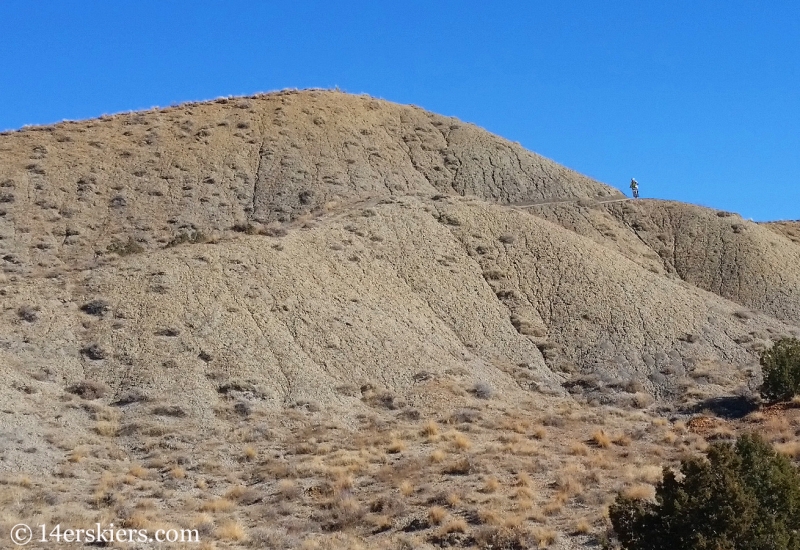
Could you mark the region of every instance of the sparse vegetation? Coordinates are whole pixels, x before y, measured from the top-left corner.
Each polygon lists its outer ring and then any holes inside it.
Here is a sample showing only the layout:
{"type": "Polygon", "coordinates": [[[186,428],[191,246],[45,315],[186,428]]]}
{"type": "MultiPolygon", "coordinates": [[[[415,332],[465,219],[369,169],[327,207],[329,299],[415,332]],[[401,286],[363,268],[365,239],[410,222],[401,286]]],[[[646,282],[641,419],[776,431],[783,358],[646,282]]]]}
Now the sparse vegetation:
{"type": "Polygon", "coordinates": [[[479,399],[490,399],[494,393],[492,388],[489,384],[485,382],[480,381],[476,382],[472,389],[472,393],[479,399]]]}
{"type": "Polygon", "coordinates": [[[24,321],[32,323],[38,320],[38,314],[39,308],[34,306],[22,306],[18,308],[17,313],[18,317],[24,321]]]}
{"type": "Polygon", "coordinates": [[[516,240],[515,236],[513,234],[507,233],[503,233],[505,234],[500,235],[499,239],[498,239],[501,243],[506,244],[513,244],[516,240]]]}
{"type": "Polygon", "coordinates": [[[288,92],[264,97],[195,104],[2,135],[0,191],[11,198],[1,205],[0,362],[7,380],[2,409],[15,429],[0,445],[0,532],[27,521],[87,526],[112,519],[125,528],[189,527],[201,532],[202,548],[459,548],[488,550],[599,545],[612,496],[655,507],[663,472],[749,430],[758,431],[789,463],[800,459],[800,400],[767,403],[746,415],[751,390],[762,374],[751,358],[788,334],[799,337],[791,243],[761,227],[674,204],[619,202],[600,206],[609,190],[465,125],[454,135],[455,121],[367,98],[288,92]],[[708,266],[736,267],[737,277],[709,273],[690,243],[707,242],[708,266]],[[526,207],[506,203],[538,196],[595,198],[526,207]],[[430,197],[432,189],[452,186],[449,194],[430,197]],[[220,244],[165,248],[207,241],[220,244]],[[759,266],[747,264],[757,250],[759,266]]]}
{"type": "Polygon", "coordinates": [[[612,443],[612,438],[607,435],[603,430],[596,430],[593,434],[591,440],[596,446],[603,448],[609,448],[612,443]]]}
{"type": "Polygon", "coordinates": [[[124,242],[116,240],[109,244],[107,248],[108,252],[116,254],[120,256],[126,256],[134,254],[138,254],[144,252],[144,248],[132,238],[130,238],[124,242]]]}
{"type": "Polygon", "coordinates": [[[200,244],[208,242],[209,238],[200,230],[194,230],[182,231],[175,235],[166,245],[167,248],[174,247],[184,244],[200,244]]]}
{"type": "Polygon", "coordinates": [[[110,310],[110,306],[105,300],[99,299],[95,299],[81,306],[80,310],[90,315],[101,317],[105,314],[110,310]]]}
{"type": "Polygon", "coordinates": [[[91,360],[104,360],[107,356],[107,351],[101,347],[97,344],[91,344],[80,349],[80,353],[84,356],[91,360]]]}
{"type": "Polygon", "coordinates": [[[67,391],[88,400],[97,399],[105,396],[108,391],[108,387],[104,383],[93,380],[83,380],[67,387],[67,391]]]}

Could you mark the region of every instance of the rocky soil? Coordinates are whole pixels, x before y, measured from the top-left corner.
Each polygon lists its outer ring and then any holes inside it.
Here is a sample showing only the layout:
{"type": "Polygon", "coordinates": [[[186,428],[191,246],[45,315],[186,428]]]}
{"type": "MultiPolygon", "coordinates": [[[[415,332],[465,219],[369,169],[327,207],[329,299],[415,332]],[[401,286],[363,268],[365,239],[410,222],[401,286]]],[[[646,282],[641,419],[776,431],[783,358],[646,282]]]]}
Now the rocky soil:
{"type": "MultiPolygon", "coordinates": [[[[338,92],[308,91],[235,98],[0,134],[0,354],[0,467],[15,498],[24,493],[26,475],[43,491],[74,477],[78,486],[96,484],[106,471],[125,476],[131,465],[153,461],[156,450],[179,449],[185,465],[162,458],[162,479],[178,468],[221,484],[227,473],[202,470],[212,453],[199,442],[220,442],[213,452],[250,441],[264,461],[286,459],[289,421],[306,427],[319,416],[335,418],[350,435],[403,421],[406,440],[427,417],[444,423],[463,407],[480,409],[487,401],[528,421],[522,436],[537,440],[535,427],[561,408],[590,421],[558,436],[585,441],[599,417],[632,419],[614,430],[686,420],[691,408],[751,396],[761,380],[757,354],[781,336],[800,336],[800,251],[796,223],[756,224],[737,215],[674,202],[625,199],[623,194],[474,126],[416,108],[338,92]],[[243,435],[236,428],[254,417],[266,432],[243,435]]],[[[568,533],[581,505],[602,508],[602,497],[567,505],[562,519],[520,518],[538,525],[539,540],[564,547],[592,544],[587,532],[602,532],[602,513],[580,537],[568,533]]],[[[65,488],[55,504],[41,503],[41,511],[74,504],[92,519],[123,514],[115,502],[87,501],[84,489],[65,488]]],[[[271,546],[247,534],[259,515],[226,511],[243,529],[242,538],[221,536],[222,520],[208,528],[208,547],[271,546]]],[[[174,498],[191,491],[178,483],[170,495],[148,496],[149,509],[199,511],[202,505],[174,498]]],[[[402,545],[399,523],[391,523],[376,540],[354,527],[348,545],[402,545]]],[[[274,544],[325,544],[321,520],[274,544]]],[[[418,544],[476,546],[480,538],[430,536],[418,544]]],[[[277,486],[252,472],[247,482],[279,493],[277,486]]],[[[489,437],[503,413],[491,408],[492,425],[472,438],[489,437]]],[[[658,443],[663,434],[645,436],[639,427],[642,446],[658,443]]],[[[557,490],[542,473],[543,498],[557,490]]],[[[476,480],[493,474],[489,466],[475,469],[476,480]]],[[[552,461],[560,457],[557,447],[546,448],[552,461]]],[[[2,522],[20,520],[21,507],[2,522]]],[[[395,461],[399,450],[375,460],[395,461]]],[[[312,513],[300,506],[287,517],[312,513]]],[[[306,491],[314,485],[296,473],[306,491]]],[[[687,448],[703,448],[688,437],[687,448]]]]}

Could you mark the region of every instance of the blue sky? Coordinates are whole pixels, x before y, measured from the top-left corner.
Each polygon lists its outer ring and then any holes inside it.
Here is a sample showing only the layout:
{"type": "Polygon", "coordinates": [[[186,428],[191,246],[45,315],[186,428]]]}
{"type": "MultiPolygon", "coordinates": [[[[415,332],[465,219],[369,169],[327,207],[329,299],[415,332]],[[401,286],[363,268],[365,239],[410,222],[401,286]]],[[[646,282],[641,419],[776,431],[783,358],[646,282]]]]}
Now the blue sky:
{"type": "Polygon", "coordinates": [[[733,211],[757,220],[800,218],[800,3],[785,1],[473,1],[356,2],[149,0],[127,1],[3,0],[0,5],[0,130],[217,97],[288,88],[333,87],[421,107],[472,122],[579,171],[625,190],[631,176],[638,178],[643,196],[680,200],[733,211]]]}

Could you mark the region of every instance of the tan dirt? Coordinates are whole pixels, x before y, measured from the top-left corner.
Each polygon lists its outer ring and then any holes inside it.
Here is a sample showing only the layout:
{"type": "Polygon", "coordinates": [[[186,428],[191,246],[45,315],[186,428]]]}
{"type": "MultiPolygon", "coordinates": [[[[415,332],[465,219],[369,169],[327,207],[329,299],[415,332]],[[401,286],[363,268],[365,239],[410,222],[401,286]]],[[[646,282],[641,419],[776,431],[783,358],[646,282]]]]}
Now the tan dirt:
{"type": "MultiPolygon", "coordinates": [[[[651,471],[663,456],[659,414],[683,419],[689,407],[755,391],[760,380],[759,353],[780,336],[800,336],[800,254],[793,224],[754,224],[731,214],[664,200],[628,200],[620,192],[464,122],[364,96],[308,90],[229,99],[0,134],[0,375],[0,469],[7,474],[7,505],[28,489],[17,480],[32,476],[39,491],[60,485],[63,495],[36,508],[50,520],[73,504],[86,520],[135,514],[116,500],[86,502],[85,488],[98,484],[104,470],[132,491],[150,491],[143,508],[189,516],[232,477],[275,495],[279,478],[263,478],[263,469],[290,459],[300,429],[317,429],[313,449],[328,441],[311,473],[294,475],[311,501],[283,516],[305,521],[298,535],[279,518],[285,544],[328,544],[323,526],[340,525],[354,547],[403,547],[401,523],[424,511],[428,497],[451,482],[473,495],[502,453],[489,443],[496,434],[515,432],[504,416],[525,419],[524,438],[536,445],[535,425],[550,425],[560,439],[539,449],[541,506],[566,498],[551,519],[528,512],[542,542],[546,528],[560,534],[552,547],[573,548],[592,539],[569,531],[583,508],[593,517],[593,533],[602,529],[602,491],[620,490],[633,477],[605,473],[595,495],[581,500],[549,477],[577,456],[597,457],[567,443],[586,442],[595,424],[633,435],[651,471]],[[477,468],[463,479],[448,475],[421,491],[381,536],[315,516],[342,501],[320,499],[317,484],[342,452],[361,452],[363,492],[389,490],[378,470],[406,453],[420,458],[435,449],[414,435],[427,417],[442,422],[473,408],[490,420],[471,432],[477,468]],[[131,465],[149,462],[154,473],[145,482],[122,481],[131,465]],[[343,439],[318,434],[325,419],[335,419],[343,439]],[[263,460],[245,468],[241,448],[247,445],[263,460]],[[553,428],[558,411],[571,411],[573,423],[553,428]],[[175,467],[210,489],[176,481],[175,467]],[[169,490],[154,491],[159,478],[169,490]],[[405,452],[393,438],[409,441],[405,452]]],[[[252,534],[261,516],[243,505],[214,520],[207,537],[220,547],[273,547],[252,534]],[[227,520],[240,522],[246,538],[222,527],[227,520]]],[[[517,440],[502,479],[510,484],[528,449],[517,440]]],[[[17,505],[1,522],[10,525],[31,510],[17,505]]],[[[465,547],[480,543],[461,534],[446,540],[465,547]]],[[[697,440],[681,434],[683,449],[703,449],[697,440]]],[[[440,546],[450,542],[428,534],[418,540],[440,546]]],[[[490,506],[480,495],[470,506],[490,506]]]]}

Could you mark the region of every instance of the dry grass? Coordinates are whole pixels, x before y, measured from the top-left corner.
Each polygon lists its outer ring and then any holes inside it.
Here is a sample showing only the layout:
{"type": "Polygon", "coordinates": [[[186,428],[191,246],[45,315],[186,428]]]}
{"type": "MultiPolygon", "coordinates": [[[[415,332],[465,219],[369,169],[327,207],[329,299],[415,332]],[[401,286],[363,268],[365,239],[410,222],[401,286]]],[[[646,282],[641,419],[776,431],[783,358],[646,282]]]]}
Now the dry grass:
{"type": "Polygon", "coordinates": [[[544,527],[535,527],[532,533],[537,543],[539,548],[546,548],[552,545],[557,540],[558,536],[557,532],[552,529],[544,527]]]}
{"type": "Polygon", "coordinates": [[[533,481],[529,474],[523,471],[516,474],[516,478],[515,485],[522,487],[528,487],[532,486],[533,481]]]}
{"type": "Polygon", "coordinates": [[[775,444],[776,451],[791,458],[796,459],[800,458],[800,441],[792,441],[784,443],[779,443],[775,444]]]}
{"type": "Polygon", "coordinates": [[[445,509],[439,506],[433,506],[428,512],[428,518],[430,522],[434,525],[438,525],[442,524],[447,517],[448,513],[445,509]]]}
{"type": "Polygon", "coordinates": [[[667,444],[671,445],[678,441],[679,437],[677,434],[672,431],[668,431],[663,434],[663,436],[662,441],[667,444]]]}
{"type": "Polygon", "coordinates": [[[525,487],[518,487],[513,493],[513,498],[519,500],[530,500],[534,497],[534,492],[532,488],[527,486],[525,487]]]}
{"type": "Polygon", "coordinates": [[[217,529],[216,534],[220,539],[238,542],[245,540],[246,537],[244,527],[238,522],[234,520],[229,520],[224,523],[217,529]]]}
{"type": "Polygon", "coordinates": [[[564,507],[564,502],[559,498],[555,498],[544,506],[542,510],[545,516],[554,516],[561,513],[564,507]]]}
{"type": "Polygon", "coordinates": [[[140,529],[148,528],[150,526],[151,522],[145,513],[141,511],[134,511],[123,521],[123,525],[125,528],[140,529]]]}
{"type": "Polygon", "coordinates": [[[515,511],[522,513],[529,513],[535,509],[535,505],[533,500],[529,498],[518,498],[516,502],[515,511]]]}
{"type": "Polygon", "coordinates": [[[591,437],[591,441],[597,446],[606,449],[612,446],[612,438],[605,433],[602,429],[599,429],[594,432],[591,437]]]}
{"type": "Polygon", "coordinates": [[[400,453],[407,449],[407,444],[403,441],[394,437],[387,447],[387,452],[394,454],[400,453]]]}
{"type": "Polygon", "coordinates": [[[106,421],[98,421],[95,426],[95,431],[100,435],[106,437],[112,437],[116,436],[119,429],[118,423],[111,421],[106,421]]]}
{"type": "Polygon", "coordinates": [[[432,439],[439,435],[440,431],[438,424],[432,420],[428,420],[430,421],[426,422],[421,431],[422,435],[432,439]]]}
{"type": "Polygon", "coordinates": [[[473,473],[473,462],[467,457],[462,457],[447,463],[442,471],[446,474],[456,476],[465,476],[473,473]]]}
{"type": "Polygon", "coordinates": [[[453,444],[456,449],[460,451],[468,450],[472,447],[472,443],[468,437],[464,434],[460,433],[456,433],[453,438],[453,444]]]}
{"type": "Polygon", "coordinates": [[[226,498],[214,498],[200,505],[199,511],[204,512],[220,513],[221,512],[229,512],[236,507],[235,503],[226,498]]]}
{"type": "Polygon", "coordinates": [[[498,526],[502,524],[502,516],[497,510],[490,508],[486,509],[481,509],[478,514],[479,517],[482,523],[487,525],[498,526]]]}
{"type": "Polygon", "coordinates": [[[247,487],[240,485],[235,485],[228,490],[224,495],[226,499],[233,500],[238,500],[247,493],[247,487]]]}
{"type": "Polygon", "coordinates": [[[295,499],[301,494],[302,490],[294,480],[288,479],[283,479],[278,482],[277,487],[277,491],[279,495],[286,499],[295,499]]]}
{"type": "Polygon", "coordinates": [[[441,463],[447,456],[445,451],[441,449],[435,449],[430,455],[430,461],[433,463],[441,463]]]}
{"type": "Polygon", "coordinates": [[[494,493],[499,489],[500,485],[500,481],[494,476],[490,476],[490,477],[486,479],[482,489],[483,492],[488,493],[494,493]]]}
{"type": "Polygon", "coordinates": [[[23,475],[16,480],[16,485],[17,485],[24,488],[31,488],[33,484],[33,483],[29,476],[23,475]]]}
{"type": "Polygon", "coordinates": [[[626,476],[630,479],[650,484],[654,484],[662,479],[662,467],[657,465],[644,465],[639,467],[634,467],[629,470],[626,470],[626,476]]]}
{"type": "Polygon", "coordinates": [[[136,478],[142,479],[146,479],[149,475],[149,471],[145,468],[139,464],[135,464],[128,469],[128,474],[136,478]]]}
{"type": "Polygon", "coordinates": [[[534,428],[531,434],[532,437],[536,439],[541,440],[547,437],[547,431],[544,427],[540,426],[534,428]]]}
{"type": "Polygon", "coordinates": [[[589,447],[583,443],[579,442],[574,442],[570,445],[569,450],[570,454],[580,456],[585,456],[589,455],[590,451],[589,447]]]}
{"type": "Polygon", "coordinates": [[[580,518],[575,525],[575,532],[579,534],[587,534],[591,532],[592,526],[590,522],[585,518],[580,518]]]}
{"type": "Polygon", "coordinates": [[[398,488],[398,489],[401,494],[406,497],[410,496],[415,492],[413,484],[408,480],[403,480],[398,488]]]}
{"type": "Polygon", "coordinates": [[[334,492],[338,494],[339,493],[352,489],[354,484],[354,478],[350,475],[342,471],[336,473],[334,478],[333,485],[334,492]]]}
{"type": "MultiPolygon", "coordinates": [[[[221,548],[255,547],[386,548],[429,546],[435,541],[479,540],[522,541],[520,547],[552,546],[557,539],[593,533],[618,487],[631,497],[650,499],[664,464],[671,465],[684,453],[697,453],[706,439],[684,427],[648,417],[646,412],[589,409],[573,404],[544,409],[537,403],[493,409],[496,399],[475,416],[444,431],[434,420],[404,419],[396,409],[379,409],[355,428],[341,426],[323,414],[288,411],[277,420],[249,417],[208,439],[193,443],[191,454],[184,448],[170,448],[164,435],[142,435],[142,453],[131,455],[132,463],[111,458],[121,438],[100,435],[94,422],[118,422],[114,418],[92,422],[90,437],[62,442],[67,456],[60,468],[65,478],[96,474],[88,496],[81,497],[92,515],[125,505],[125,526],[147,528],[169,522],[198,527],[203,541],[221,548]],[[665,432],[677,436],[673,444],[663,445],[665,432]],[[176,511],[189,509],[188,519],[179,518],[176,511]],[[470,524],[470,514],[477,514],[481,521],[470,524]],[[403,531],[415,520],[414,533],[403,531]]],[[[795,458],[800,452],[792,439],[798,420],[788,412],[783,418],[743,419],[750,428],[757,421],[777,437],[786,437],[778,450],[795,458]]],[[[27,481],[0,484],[0,505],[20,507],[39,485],[30,475],[27,481]]],[[[59,515],[58,507],[44,507],[44,514],[59,515]]],[[[99,406],[95,415],[111,414],[99,406]]]]}
{"type": "Polygon", "coordinates": [[[622,492],[623,496],[630,499],[645,500],[652,500],[655,496],[655,488],[649,484],[636,484],[625,488],[622,492]]]}
{"type": "Polygon", "coordinates": [[[624,434],[620,434],[613,438],[613,443],[616,445],[625,447],[630,446],[632,442],[632,438],[628,435],[623,433],[624,434]]]}
{"type": "Polygon", "coordinates": [[[468,528],[466,521],[462,518],[452,518],[442,525],[441,532],[446,534],[453,533],[463,533],[467,532],[468,528]]]}
{"type": "Polygon", "coordinates": [[[390,516],[383,514],[378,515],[374,515],[369,518],[371,525],[379,532],[387,531],[392,528],[394,524],[393,520],[390,516]]]}
{"type": "Polygon", "coordinates": [[[82,447],[80,447],[71,451],[68,456],[68,460],[73,463],[79,463],[86,459],[88,455],[88,450],[82,447]]]}

